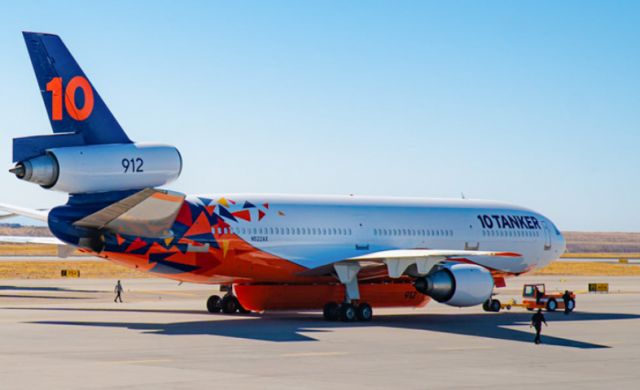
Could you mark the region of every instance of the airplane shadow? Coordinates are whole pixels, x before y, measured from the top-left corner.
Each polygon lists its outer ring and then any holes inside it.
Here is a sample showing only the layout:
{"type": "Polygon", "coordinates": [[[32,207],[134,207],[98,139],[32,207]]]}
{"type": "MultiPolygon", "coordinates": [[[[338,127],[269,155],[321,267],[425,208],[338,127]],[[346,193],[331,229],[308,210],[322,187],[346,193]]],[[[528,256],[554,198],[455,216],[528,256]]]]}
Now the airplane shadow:
{"type": "MultiPolygon", "coordinates": [[[[392,329],[408,329],[481,337],[501,340],[532,343],[534,334],[526,327],[525,331],[509,328],[515,326],[525,326],[529,324],[531,313],[471,314],[429,314],[377,315],[372,323],[354,323],[326,322],[316,315],[311,315],[296,313],[272,313],[263,315],[252,314],[207,321],[196,321],[163,323],[80,321],[42,321],[30,322],[35,324],[50,325],[84,326],[114,328],[124,328],[139,331],[143,333],[172,336],[181,335],[207,335],[276,342],[318,341],[308,334],[333,331],[340,328],[386,327],[392,329]]],[[[599,313],[575,312],[567,317],[560,313],[549,313],[546,318],[550,326],[543,330],[543,344],[572,348],[589,349],[611,348],[607,345],[546,335],[552,329],[555,322],[575,322],[578,327],[581,322],[639,319],[640,315],[617,313],[599,313]]],[[[193,312],[151,310],[115,309],[116,311],[186,313],[193,314],[193,312]]],[[[59,308],[55,310],[87,311],[100,311],[103,309],[67,309],[59,308]]],[[[36,307],[28,310],[38,310],[36,307]]]]}

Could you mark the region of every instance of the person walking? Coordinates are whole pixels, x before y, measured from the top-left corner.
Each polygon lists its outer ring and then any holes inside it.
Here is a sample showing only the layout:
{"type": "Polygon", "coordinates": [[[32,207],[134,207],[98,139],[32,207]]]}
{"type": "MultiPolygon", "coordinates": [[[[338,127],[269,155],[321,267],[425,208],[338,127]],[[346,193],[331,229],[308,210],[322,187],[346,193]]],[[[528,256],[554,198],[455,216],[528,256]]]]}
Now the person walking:
{"type": "Polygon", "coordinates": [[[536,331],[536,335],[534,341],[535,344],[540,344],[541,342],[541,337],[540,339],[542,323],[544,322],[545,326],[549,326],[547,324],[544,316],[541,309],[537,309],[539,310],[532,316],[530,327],[534,327],[536,331]]]}
{"type": "Polygon", "coordinates": [[[570,302],[572,298],[570,292],[567,290],[566,289],[562,297],[564,302],[564,314],[567,315],[570,313],[573,308],[572,307],[570,308],[571,305],[570,302]]]}
{"type": "Polygon", "coordinates": [[[114,291],[116,295],[114,302],[116,302],[119,300],[121,304],[123,302],[122,299],[121,295],[123,291],[123,288],[121,283],[120,280],[118,280],[116,285],[114,291]]]}

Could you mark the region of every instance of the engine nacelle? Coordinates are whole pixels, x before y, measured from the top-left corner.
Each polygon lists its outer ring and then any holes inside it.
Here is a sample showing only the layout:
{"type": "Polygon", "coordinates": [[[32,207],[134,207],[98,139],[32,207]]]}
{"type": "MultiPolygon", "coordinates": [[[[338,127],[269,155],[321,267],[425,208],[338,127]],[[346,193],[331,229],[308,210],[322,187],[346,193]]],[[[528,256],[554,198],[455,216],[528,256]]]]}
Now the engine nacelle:
{"type": "Polygon", "coordinates": [[[46,154],[20,162],[11,170],[18,178],[38,184],[45,188],[73,194],[137,189],[161,186],[178,178],[182,168],[182,159],[177,149],[173,146],[154,144],[109,144],[54,148],[47,150],[46,154]]]}
{"type": "Polygon", "coordinates": [[[494,285],[494,281],[490,272],[485,268],[477,265],[456,263],[448,263],[433,269],[427,276],[416,279],[415,287],[418,291],[433,298],[438,302],[453,306],[462,307],[473,306],[481,304],[491,297],[494,285]]]}

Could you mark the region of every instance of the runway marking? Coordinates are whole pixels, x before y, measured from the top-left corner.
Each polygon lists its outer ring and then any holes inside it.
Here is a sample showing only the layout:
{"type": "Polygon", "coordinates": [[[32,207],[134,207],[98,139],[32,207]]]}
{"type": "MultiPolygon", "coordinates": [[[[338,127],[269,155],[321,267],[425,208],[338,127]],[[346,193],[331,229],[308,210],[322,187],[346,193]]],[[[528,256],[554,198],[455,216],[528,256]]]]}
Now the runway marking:
{"type": "Polygon", "coordinates": [[[302,352],[298,353],[291,353],[279,355],[282,357],[308,357],[329,356],[341,356],[348,355],[348,353],[344,352],[302,352]]]}
{"type": "Polygon", "coordinates": [[[117,364],[142,364],[159,363],[172,362],[175,360],[171,359],[148,359],[144,360],[128,360],[112,361],[108,363],[117,364]]]}

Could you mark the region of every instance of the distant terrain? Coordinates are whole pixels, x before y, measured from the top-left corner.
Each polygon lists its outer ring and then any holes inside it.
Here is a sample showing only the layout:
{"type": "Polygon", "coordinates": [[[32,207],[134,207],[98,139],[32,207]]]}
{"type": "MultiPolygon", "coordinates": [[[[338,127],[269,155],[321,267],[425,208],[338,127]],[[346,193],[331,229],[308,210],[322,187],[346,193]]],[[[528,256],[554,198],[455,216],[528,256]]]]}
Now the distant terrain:
{"type": "Polygon", "coordinates": [[[0,226],[0,236],[35,236],[39,237],[46,236],[52,236],[52,235],[48,228],[43,226],[24,226],[17,224],[10,224],[2,223],[0,226]]]}
{"type": "Polygon", "coordinates": [[[567,241],[567,252],[572,253],[640,253],[640,233],[603,232],[570,232],[562,232],[567,241]]]}
{"type": "MultiPolygon", "coordinates": [[[[563,233],[567,241],[567,253],[601,253],[636,254],[640,253],[640,233],[604,232],[580,232],[568,231],[563,233]]],[[[19,236],[52,236],[47,227],[33,226],[24,226],[13,224],[0,224],[0,235],[19,236]]]]}
{"type": "MultiPolygon", "coordinates": [[[[83,278],[127,278],[154,277],[146,274],[105,261],[68,261],[32,262],[29,258],[33,256],[55,256],[58,248],[54,245],[22,244],[0,244],[0,256],[17,256],[25,258],[21,260],[0,262],[0,279],[40,279],[59,278],[61,269],[72,269],[80,271],[83,278]]],[[[640,233],[567,232],[563,232],[567,240],[568,252],[564,257],[581,257],[640,258],[640,233]]],[[[640,266],[629,264],[614,264],[591,262],[554,262],[546,267],[535,271],[534,275],[544,275],[623,276],[640,275],[640,266]]],[[[0,235],[23,236],[50,236],[51,234],[46,227],[22,226],[13,224],[0,224],[0,235]]],[[[76,251],[75,256],[85,255],[76,251]]]]}

